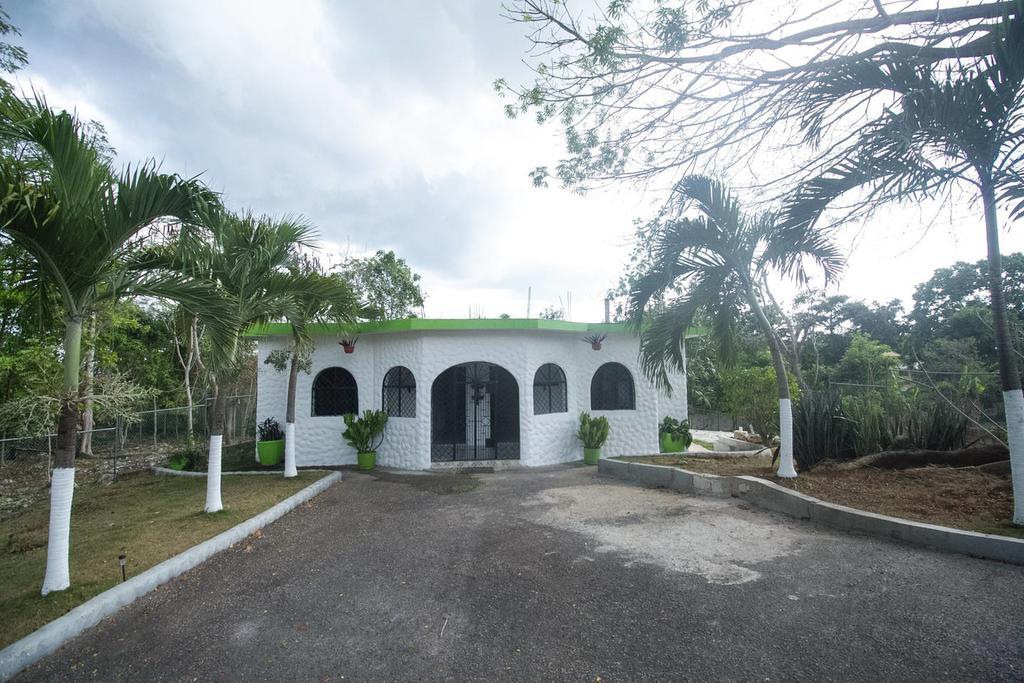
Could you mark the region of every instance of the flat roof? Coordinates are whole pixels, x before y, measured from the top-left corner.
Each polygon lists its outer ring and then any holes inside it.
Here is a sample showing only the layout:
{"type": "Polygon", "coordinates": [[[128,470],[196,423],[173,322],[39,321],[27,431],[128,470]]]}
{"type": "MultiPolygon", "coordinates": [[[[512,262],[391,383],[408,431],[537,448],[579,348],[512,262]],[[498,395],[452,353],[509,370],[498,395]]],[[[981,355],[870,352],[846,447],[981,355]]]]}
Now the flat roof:
{"type": "MultiPolygon", "coordinates": [[[[633,328],[628,323],[588,323],[532,318],[483,318],[449,319],[406,318],[397,320],[360,322],[353,325],[329,324],[314,324],[309,326],[310,334],[370,334],[421,331],[482,331],[535,330],[572,333],[599,333],[634,334],[633,328]]],[[[255,337],[291,334],[291,324],[282,322],[251,326],[245,336],[255,337]]],[[[687,330],[687,338],[702,336],[707,332],[702,328],[692,327],[687,330]]]]}
{"type": "MultiPolygon", "coordinates": [[[[627,323],[583,323],[560,320],[501,318],[436,319],[417,318],[408,318],[396,320],[359,322],[352,326],[336,324],[314,324],[309,326],[310,334],[368,334],[421,331],[535,330],[576,333],[609,333],[632,334],[633,330],[627,323]]],[[[285,335],[291,333],[291,325],[287,323],[268,323],[249,327],[246,336],[257,336],[285,335]]]]}

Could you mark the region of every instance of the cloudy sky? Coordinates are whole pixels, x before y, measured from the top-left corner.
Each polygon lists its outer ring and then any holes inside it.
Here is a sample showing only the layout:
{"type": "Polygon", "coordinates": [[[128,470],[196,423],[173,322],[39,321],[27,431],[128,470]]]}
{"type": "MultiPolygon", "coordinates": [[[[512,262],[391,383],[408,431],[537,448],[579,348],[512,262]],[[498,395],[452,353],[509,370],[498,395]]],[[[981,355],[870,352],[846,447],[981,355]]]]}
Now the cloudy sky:
{"type": "MultiPolygon", "coordinates": [[[[527,289],[533,287],[533,314],[572,295],[572,319],[599,320],[604,292],[615,282],[628,255],[633,218],[649,215],[660,197],[629,188],[578,195],[557,188],[533,189],[527,173],[536,166],[557,160],[563,148],[558,129],[538,127],[531,119],[507,121],[491,84],[499,75],[514,83],[525,80],[523,27],[502,19],[498,0],[347,2],[309,0],[278,2],[178,0],[172,3],[135,0],[20,0],[3,4],[22,33],[19,43],[28,50],[30,65],[18,79],[45,92],[50,102],[103,122],[122,162],[156,157],[166,170],[200,175],[234,208],[277,214],[304,214],[319,227],[325,247],[339,256],[392,248],[423,275],[428,317],[526,315],[527,289]]],[[[949,207],[915,207],[884,213],[843,233],[851,258],[840,292],[867,299],[909,298],[915,284],[927,278],[935,267],[986,256],[979,210],[966,204],[949,207]]],[[[1024,249],[1019,230],[1003,236],[1005,251],[1024,249]]]]}

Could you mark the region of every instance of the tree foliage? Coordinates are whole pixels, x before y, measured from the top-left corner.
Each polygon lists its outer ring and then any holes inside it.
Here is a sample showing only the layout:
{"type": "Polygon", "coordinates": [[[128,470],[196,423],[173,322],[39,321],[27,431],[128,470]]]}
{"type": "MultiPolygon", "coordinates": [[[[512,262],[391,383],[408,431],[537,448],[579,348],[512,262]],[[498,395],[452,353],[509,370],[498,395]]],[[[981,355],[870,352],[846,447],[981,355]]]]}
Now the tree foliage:
{"type": "MultiPolygon", "coordinates": [[[[913,70],[972,69],[998,52],[1002,18],[1020,12],[1019,3],[993,1],[941,7],[919,0],[862,0],[794,5],[784,0],[666,0],[654,3],[613,0],[587,14],[560,0],[519,0],[507,6],[506,17],[528,28],[534,80],[517,86],[499,78],[494,88],[512,100],[504,106],[509,117],[533,113],[539,122],[556,121],[565,131],[566,154],[553,169],[542,165],[531,174],[538,185],[555,175],[565,186],[580,187],[612,179],[644,179],[667,173],[677,176],[697,168],[721,170],[747,161],[764,145],[787,145],[793,126],[803,126],[808,142],[829,142],[803,160],[809,168],[825,162],[832,144],[840,144],[863,120],[863,112],[888,101],[884,85],[864,95],[856,105],[821,111],[803,97],[832,76],[886,70],[898,60],[913,70]]],[[[797,138],[789,148],[795,153],[804,140],[797,138]]]]}
{"type": "Polygon", "coordinates": [[[342,271],[349,280],[354,291],[359,292],[366,306],[365,316],[375,319],[390,320],[415,316],[417,312],[424,304],[424,294],[420,286],[421,276],[413,271],[404,260],[391,251],[378,250],[373,256],[351,259],[343,264],[342,271]]]}
{"type": "MultiPolygon", "coordinates": [[[[771,365],[758,367],[733,368],[723,372],[722,381],[725,405],[730,412],[751,426],[756,434],[761,437],[763,444],[770,445],[773,439],[779,435],[779,404],[777,398],[775,373],[771,365]]],[[[791,395],[795,397],[800,394],[794,378],[787,377],[791,395]]]]}

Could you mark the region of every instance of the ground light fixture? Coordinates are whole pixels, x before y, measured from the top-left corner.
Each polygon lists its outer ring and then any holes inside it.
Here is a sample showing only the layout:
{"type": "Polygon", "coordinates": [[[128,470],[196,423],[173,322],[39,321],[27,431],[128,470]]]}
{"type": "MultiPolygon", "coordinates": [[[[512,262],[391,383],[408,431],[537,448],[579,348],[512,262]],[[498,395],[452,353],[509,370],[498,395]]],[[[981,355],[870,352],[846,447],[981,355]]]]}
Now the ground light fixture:
{"type": "Polygon", "coordinates": [[[118,560],[121,572],[122,578],[122,582],[126,581],[126,558],[127,560],[126,552],[124,548],[122,548],[118,556],[118,560]]]}

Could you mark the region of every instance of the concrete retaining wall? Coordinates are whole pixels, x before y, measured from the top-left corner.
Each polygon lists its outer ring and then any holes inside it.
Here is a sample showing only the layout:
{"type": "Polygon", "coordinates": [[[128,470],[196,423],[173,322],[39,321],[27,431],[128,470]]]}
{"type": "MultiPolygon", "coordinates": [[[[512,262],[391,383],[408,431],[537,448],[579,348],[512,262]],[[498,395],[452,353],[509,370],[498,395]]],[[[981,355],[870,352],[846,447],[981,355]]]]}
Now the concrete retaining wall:
{"type": "Polygon", "coordinates": [[[741,498],[753,504],[776,512],[842,529],[952,552],[1024,565],[1024,540],[961,530],[872,513],[822,501],[760,478],[748,476],[721,476],[692,472],[673,467],[606,459],[599,461],[599,472],[645,486],[671,489],[686,493],[741,498]]]}
{"type": "Polygon", "coordinates": [[[317,495],[341,479],[341,473],[333,472],[274,506],[240,524],[169,559],[96,596],[27,636],[0,651],[0,680],[7,680],[19,671],[58,649],[66,642],[160,585],[193,568],[215,554],[239,542],[257,530],[271,523],[302,503],[317,495]]]}

